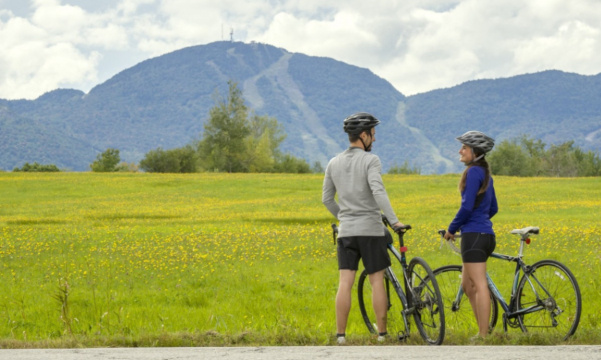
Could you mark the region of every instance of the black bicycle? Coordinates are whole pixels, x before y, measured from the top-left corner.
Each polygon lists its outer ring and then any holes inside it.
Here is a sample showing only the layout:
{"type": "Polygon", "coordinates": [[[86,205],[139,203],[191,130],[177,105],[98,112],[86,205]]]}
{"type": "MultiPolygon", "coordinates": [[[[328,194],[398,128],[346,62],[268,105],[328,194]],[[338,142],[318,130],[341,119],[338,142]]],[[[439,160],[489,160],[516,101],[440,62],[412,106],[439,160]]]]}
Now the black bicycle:
{"type": "MultiPolygon", "coordinates": [[[[395,230],[399,238],[399,251],[395,248],[392,241],[387,245],[391,255],[392,265],[385,270],[385,288],[388,300],[387,323],[387,332],[401,340],[409,339],[410,332],[410,318],[413,317],[415,324],[424,340],[429,344],[436,345],[442,344],[445,334],[445,319],[443,302],[436,278],[428,264],[421,258],[415,257],[407,264],[406,256],[407,248],[404,244],[404,235],[412,226],[406,225],[395,230]],[[396,274],[402,274],[400,281],[396,274]]],[[[372,292],[368,274],[366,270],[361,273],[358,283],[358,301],[362,316],[369,331],[373,334],[378,334],[372,302],[372,292]]],[[[337,234],[337,225],[332,224],[335,239],[337,234]]],[[[387,220],[383,215],[383,222],[387,227],[391,227],[387,220]]]]}
{"type": "MultiPolygon", "coordinates": [[[[518,328],[525,332],[540,332],[553,335],[566,341],[576,330],[580,319],[582,306],[581,293],[576,278],[566,266],[556,260],[541,260],[530,266],[523,261],[524,246],[531,243],[530,235],[539,235],[539,227],[528,227],[512,230],[512,234],[520,235],[520,245],[517,257],[494,253],[490,257],[516,263],[509,303],[505,300],[487,273],[488,286],[491,294],[491,314],[489,324],[489,331],[493,330],[496,325],[498,317],[498,305],[501,305],[503,312],[503,328],[506,333],[509,327],[518,328]]],[[[462,265],[447,265],[434,270],[445,302],[445,309],[450,326],[466,326],[462,324],[475,324],[472,309],[461,286],[462,265]]],[[[454,251],[460,253],[459,248],[454,244],[460,241],[460,236],[456,236],[456,240],[447,242],[454,251]]],[[[439,235],[444,236],[446,230],[439,230],[439,235]]]]}

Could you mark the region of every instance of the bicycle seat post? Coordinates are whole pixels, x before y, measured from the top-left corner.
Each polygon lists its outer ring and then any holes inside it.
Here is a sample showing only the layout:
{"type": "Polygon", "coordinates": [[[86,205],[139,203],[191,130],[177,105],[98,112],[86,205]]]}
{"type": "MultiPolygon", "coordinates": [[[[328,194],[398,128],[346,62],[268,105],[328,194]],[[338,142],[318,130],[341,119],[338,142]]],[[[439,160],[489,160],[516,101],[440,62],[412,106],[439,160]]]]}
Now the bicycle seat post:
{"type": "Polygon", "coordinates": [[[407,230],[403,229],[398,231],[397,232],[399,239],[399,251],[401,255],[401,262],[404,267],[406,267],[406,255],[405,255],[408,249],[407,248],[404,244],[404,235],[406,231],[407,230]]]}
{"type": "Polygon", "coordinates": [[[523,256],[524,246],[526,242],[524,236],[526,235],[527,238],[527,234],[523,235],[521,235],[520,245],[518,255],[519,258],[522,258],[523,256]]]}

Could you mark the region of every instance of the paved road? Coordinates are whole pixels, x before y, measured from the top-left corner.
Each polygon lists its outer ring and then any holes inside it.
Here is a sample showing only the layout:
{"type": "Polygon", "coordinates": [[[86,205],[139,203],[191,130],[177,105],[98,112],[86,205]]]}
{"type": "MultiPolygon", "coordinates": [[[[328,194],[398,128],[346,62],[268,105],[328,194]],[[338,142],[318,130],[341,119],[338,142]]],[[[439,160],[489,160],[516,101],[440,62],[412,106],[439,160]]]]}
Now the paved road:
{"type": "Polygon", "coordinates": [[[601,359],[601,346],[305,346],[294,347],[227,347],[185,348],[100,348],[78,349],[50,349],[0,350],[0,359],[21,360],[95,360],[99,359],[120,360],[180,360],[203,359],[252,360],[268,359],[273,360],[321,359],[330,360],[402,359],[423,360],[437,359],[454,360],[473,360],[478,359],[495,360],[499,359],[550,360],[559,359],[564,360],[594,360],[601,359]]]}

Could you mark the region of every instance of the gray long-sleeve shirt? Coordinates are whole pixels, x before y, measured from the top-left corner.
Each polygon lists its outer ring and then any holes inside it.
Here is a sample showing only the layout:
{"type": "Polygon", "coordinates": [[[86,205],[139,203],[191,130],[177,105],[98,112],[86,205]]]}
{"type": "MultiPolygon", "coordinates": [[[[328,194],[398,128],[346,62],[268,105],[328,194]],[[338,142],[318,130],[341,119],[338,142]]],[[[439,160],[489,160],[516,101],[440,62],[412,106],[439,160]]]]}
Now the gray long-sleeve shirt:
{"type": "Polygon", "coordinates": [[[384,231],[381,216],[382,211],[392,225],[399,221],[392,208],[381,177],[381,162],[377,156],[356,147],[351,147],[335,157],[330,161],[326,169],[323,186],[322,201],[327,208],[339,221],[339,237],[358,236],[384,236],[384,231]],[[334,199],[337,192],[338,202],[334,199]]]}

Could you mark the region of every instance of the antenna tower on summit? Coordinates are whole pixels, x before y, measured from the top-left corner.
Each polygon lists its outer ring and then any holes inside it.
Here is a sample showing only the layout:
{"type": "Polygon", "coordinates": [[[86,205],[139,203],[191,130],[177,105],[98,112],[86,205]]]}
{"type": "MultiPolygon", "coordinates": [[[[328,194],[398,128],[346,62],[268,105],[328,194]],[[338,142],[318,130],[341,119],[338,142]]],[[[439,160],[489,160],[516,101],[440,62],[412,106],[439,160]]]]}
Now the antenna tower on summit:
{"type": "Polygon", "coordinates": [[[230,41],[233,42],[234,40],[233,36],[234,32],[233,28],[230,28],[230,41]]]}

